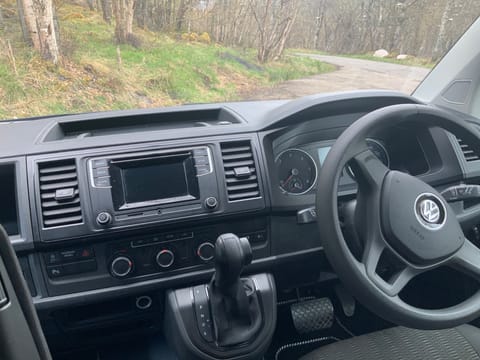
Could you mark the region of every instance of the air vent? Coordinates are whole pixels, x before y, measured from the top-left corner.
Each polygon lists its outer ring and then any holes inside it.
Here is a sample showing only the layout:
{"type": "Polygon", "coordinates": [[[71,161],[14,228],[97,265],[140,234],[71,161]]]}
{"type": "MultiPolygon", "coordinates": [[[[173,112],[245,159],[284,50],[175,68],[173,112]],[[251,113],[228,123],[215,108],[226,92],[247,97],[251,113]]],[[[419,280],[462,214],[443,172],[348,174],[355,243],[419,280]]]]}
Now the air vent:
{"type": "Polygon", "coordinates": [[[457,140],[460,146],[465,159],[468,162],[475,161],[480,159],[480,156],[466,143],[461,139],[459,138],[457,138],[457,140]]]}
{"type": "Polygon", "coordinates": [[[38,164],[42,219],[44,228],[48,228],[82,223],[82,213],[79,194],[77,171],[75,160],[70,159],[58,161],[41,163],[38,164]]]}
{"type": "Polygon", "coordinates": [[[250,141],[241,141],[237,142],[230,142],[221,144],[222,157],[225,175],[227,192],[229,201],[236,201],[256,198],[260,197],[260,193],[256,167],[252,147],[250,141]]]}

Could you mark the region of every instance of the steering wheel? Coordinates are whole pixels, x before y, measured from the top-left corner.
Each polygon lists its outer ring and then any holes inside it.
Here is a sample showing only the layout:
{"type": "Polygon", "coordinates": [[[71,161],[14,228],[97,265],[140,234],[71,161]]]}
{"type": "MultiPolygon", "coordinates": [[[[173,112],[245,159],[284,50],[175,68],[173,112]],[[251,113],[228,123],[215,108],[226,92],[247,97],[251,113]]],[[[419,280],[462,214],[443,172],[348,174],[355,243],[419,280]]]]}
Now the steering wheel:
{"type": "Polygon", "coordinates": [[[319,231],[327,257],[340,279],[360,302],[383,318],[400,325],[422,329],[437,329],[453,327],[468,322],[480,314],[480,290],[459,304],[443,309],[424,309],[410,305],[401,299],[399,294],[409,281],[420,274],[443,265],[451,266],[480,280],[480,250],[464,236],[457,215],[433,187],[413,176],[388,169],[368,148],[365,139],[379,130],[408,122],[429,127],[440,127],[460,137],[480,153],[480,133],[466,122],[446,111],[426,105],[405,104],[386,107],[367,114],[348,127],[337,140],[329,152],[322,166],[317,186],[316,206],[319,231]],[[363,245],[362,254],[354,256],[342,233],[338,214],[337,195],[340,175],[347,164],[351,167],[358,185],[356,210],[354,214],[356,231],[363,245]],[[376,272],[381,257],[387,249],[401,264],[396,274],[385,280],[376,272]]]}

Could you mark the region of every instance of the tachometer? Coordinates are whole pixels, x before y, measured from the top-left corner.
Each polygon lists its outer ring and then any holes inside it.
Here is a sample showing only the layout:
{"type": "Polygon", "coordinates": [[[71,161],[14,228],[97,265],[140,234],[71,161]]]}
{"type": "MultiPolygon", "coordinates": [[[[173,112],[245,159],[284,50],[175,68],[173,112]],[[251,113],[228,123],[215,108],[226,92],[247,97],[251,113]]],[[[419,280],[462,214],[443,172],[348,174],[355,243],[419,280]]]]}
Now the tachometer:
{"type": "Polygon", "coordinates": [[[304,151],[299,149],[287,149],[278,155],[275,161],[278,173],[279,185],[284,192],[291,194],[300,195],[306,193],[314,186],[317,176],[317,167],[312,157],[304,151]]]}

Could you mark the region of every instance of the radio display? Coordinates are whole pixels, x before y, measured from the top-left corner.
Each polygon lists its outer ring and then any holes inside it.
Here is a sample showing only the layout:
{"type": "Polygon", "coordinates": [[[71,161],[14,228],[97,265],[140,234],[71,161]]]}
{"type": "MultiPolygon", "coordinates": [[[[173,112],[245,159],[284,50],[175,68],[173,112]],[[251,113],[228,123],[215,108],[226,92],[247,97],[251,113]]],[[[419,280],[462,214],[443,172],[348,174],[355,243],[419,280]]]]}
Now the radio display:
{"type": "Polygon", "coordinates": [[[110,170],[112,185],[112,195],[115,208],[119,210],[177,202],[198,199],[199,195],[198,183],[194,166],[193,159],[190,153],[166,155],[151,157],[116,160],[110,162],[110,170]]]}

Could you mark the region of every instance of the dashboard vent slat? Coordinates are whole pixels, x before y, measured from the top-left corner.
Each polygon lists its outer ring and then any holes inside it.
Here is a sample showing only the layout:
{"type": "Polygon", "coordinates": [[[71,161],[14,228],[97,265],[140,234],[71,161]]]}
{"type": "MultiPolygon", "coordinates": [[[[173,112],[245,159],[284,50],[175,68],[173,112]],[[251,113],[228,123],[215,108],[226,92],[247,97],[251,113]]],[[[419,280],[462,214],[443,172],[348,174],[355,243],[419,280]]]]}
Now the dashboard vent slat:
{"type": "Polygon", "coordinates": [[[221,143],[221,148],[225,179],[228,198],[229,201],[236,201],[254,199],[261,196],[253,151],[250,140],[245,141],[238,141],[221,143]]]}
{"type": "Polygon", "coordinates": [[[459,144],[462,151],[464,157],[467,162],[475,161],[480,159],[480,155],[477,154],[474,150],[470,148],[470,146],[461,139],[459,138],[457,138],[458,144],[459,144]]]}
{"type": "Polygon", "coordinates": [[[42,222],[44,228],[81,224],[83,221],[81,202],[78,185],[78,176],[76,164],[74,159],[63,160],[38,163],[40,197],[42,222]],[[69,192],[73,196],[65,198],[61,196],[62,190],[69,192]]]}

